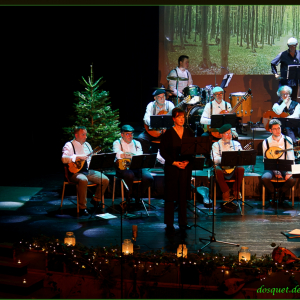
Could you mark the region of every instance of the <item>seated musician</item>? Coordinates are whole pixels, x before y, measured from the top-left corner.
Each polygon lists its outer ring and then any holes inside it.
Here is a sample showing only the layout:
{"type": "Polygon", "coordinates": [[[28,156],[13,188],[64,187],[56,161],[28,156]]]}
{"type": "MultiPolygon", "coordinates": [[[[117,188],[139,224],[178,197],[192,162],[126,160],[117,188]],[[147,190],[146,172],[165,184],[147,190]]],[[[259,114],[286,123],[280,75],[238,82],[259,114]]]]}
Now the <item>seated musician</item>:
{"type": "Polygon", "coordinates": [[[155,141],[159,141],[160,139],[160,135],[166,130],[161,130],[161,132],[156,132],[158,131],[153,132],[149,131],[150,121],[150,116],[153,115],[163,115],[168,113],[171,112],[174,107],[174,104],[170,101],[166,100],[166,90],[163,88],[154,91],[153,94],[155,100],[151,102],[147,105],[146,111],[143,120],[145,125],[146,131],[143,132],[139,135],[137,139],[141,142],[144,154],[145,153],[149,153],[150,146],[150,142],[155,141]],[[158,137],[152,136],[154,135],[158,135],[158,137]]]}
{"type": "Polygon", "coordinates": [[[87,131],[84,126],[80,126],[75,128],[74,133],[75,138],[71,141],[67,142],[64,146],[62,150],[62,162],[65,164],[69,164],[78,160],[84,162],[82,169],[75,173],[69,172],[69,180],[77,184],[78,197],[77,201],[79,201],[80,214],[85,216],[89,214],[87,210],[87,185],[89,181],[97,184],[96,191],[94,196],[90,203],[97,207],[102,198],[109,183],[109,179],[105,175],[100,172],[93,170],[89,170],[89,165],[91,160],[91,156],[87,156],[93,151],[90,144],[86,142],[87,136],[87,131]],[[102,181],[102,189],[101,186],[101,179],[102,181]]]}
{"type": "Polygon", "coordinates": [[[234,185],[232,190],[234,199],[240,199],[241,197],[240,193],[240,189],[244,175],[244,168],[240,166],[235,167],[233,171],[230,173],[222,168],[220,165],[223,151],[234,151],[243,150],[240,143],[236,141],[232,140],[232,130],[230,124],[224,124],[219,130],[220,136],[221,134],[221,139],[212,145],[212,158],[213,162],[217,165],[216,168],[216,179],[219,185],[222,192],[222,199],[228,202],[231,198],[232,200],[230,190],[225,180],[231,179],[235,179],[234,185]]]}
{"type": "MultiPolygon", "coordinates": [[[[289,114],[288,118],[300,118],[300,105],[298,105],[298,102],[291,99],[292,88],[288,86],[284,85],[285,86],[282,86],[278,89],[277,94],[280,98],[278,102],[273,105],[272,109],[276,114],[280,115],[284,112],[289,114]]],[[[298,127],[294,128],[287,127],[283,129],[288,137],[289,136],[292,140],[294,144],[296,144],[298,139],[297,138],[300,134],[299,129],[298,127]]]]}
{"type": "Polygon", "coordinates": [[[189,71],[187,70],[189,66],[189,57],[185,55],[181,55],[178,59],[178,65],[175,69],[171,70],[167,77],[172,77],[174,78],[178,77],[185,78],[189,79],[185,81],[169,80],[169,89],[173,91],[172,94],[173,98],[177,97],[177,91],[178,93],[178,97],[182,98],[184,96],[183,93],[183,89],[188,86],[192,85],[193,83],[192,77],[189,71]]]}
{"type": "MultiPolygon", "coordinates": [[[[143,153],[141,145],[139,141],[133,139],[134,128],[129,125],[124,125],[121,129],[121,138],[113,142],[113,150],[116,154],[116,158],[119,160],[124,159],[131,159],[133,155],[142,155],[143,153]]],[[[153,182],[153,178],[151,174],[148,170],[144,169],[137,169],[133,170],[127,169],[121,170],[117,167],[116,175],[124,180],[129,190],[126,194],[126,200],[128,207],[130,204],[130,200],[133,194],[133,181],[141,178],[142,181],[140,190],[137,190],[135,196],[135,202],[137,206],[140,201],[140,192],[145,192],[152,183],[153,182]]]]}
{"type": "MultiPolygon", "coordinates": [[[[201,124],[206,125],[210,125],[211,123],[211,115],[216,115],[220,114],[220,112],[224,110],[230,112],[232,108],[230,104],[230,103],[227,102],[223,100],[223,98],[224,90],[220,87],[214,87],[212,91],[213,96],[214,100],[206,104],[202,115],[200,121],[201,124]]],[[[238,135],[235,129],[233,127],[232,132],[232,136],[236,138],[238,135]]]]}
{"type": "MultiPolygon", "coordinates": [[[[285,150],[288,149],[293,149],[293,145],[291,137],[284,136],[281,132],[281,122],[276,119],[272,119],[269,123],[269,130],[272,134],[271,136],[263,141],[263,157],[268,159],[268,154],[265,153],[272,147],[278,147],[285,150]]],[[[272,195],[272,199],[275,199],[274,194],[275,191],[274,186],[271,181],[273,179],[285,179],[286,181],[279,191],[279,202],[283,202],[284,198],[284,193],[289,189],[294,186],[296,181],[292,176],[291,172],[282,172],[274,170],[265,170],[261,178],[262,179],[262,183],[270,194],[272,195]]],[[[279,159],[294,160],[294,151],[291,150],[283,153],[279,159]]]]}

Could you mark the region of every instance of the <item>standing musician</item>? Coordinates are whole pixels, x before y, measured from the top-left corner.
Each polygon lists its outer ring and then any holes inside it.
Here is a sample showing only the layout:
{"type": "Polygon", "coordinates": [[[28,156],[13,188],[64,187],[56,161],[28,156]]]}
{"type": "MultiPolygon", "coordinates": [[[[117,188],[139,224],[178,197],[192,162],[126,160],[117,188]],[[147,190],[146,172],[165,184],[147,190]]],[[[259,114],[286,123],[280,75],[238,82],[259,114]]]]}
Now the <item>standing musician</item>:
{"type": "MultiPolygon", "coordinates": [[[[263,141],[263,157],[268,159],[268,155],[266,152],[272,147],[278,147],[284,150],[293,149],[293,145],[291,137],[284,136],[281,132],[281,122],[276,119],[272,119],[269,123],[269,130],[272,134],[271,136],[263,141]]],[[[261,178],[262,179],[262,183],[266,188],[268,192],[275,196],[274,194],[275,190],[271,180],[276,178],[281,179],[285,179],[286,181],[279,191],[279,201],[283,203],[283,194],[289,189],[295,185],[296,180],[292,177],[292,173],[288,171],[286,172],[282,172],[274,170],[265,170],[261,178]]],[[[279,159],[292,160],[294,161],[294,151],[290,150],[283,153],[279,159]]],[[[272,199],[276,199],[273,196],[272,199]]]]}
{"type": "Polygon", "coordinates": [[[138,140],[141,142],[144,153],[148,153],[150,148],[150,142],[155,141],[160,141],[160,137],[163,132],[165,132],[165,129],[160,132],[155,131],[153,132],[149,131],[150,121],[150,116],[153,115],[163,115],[168,113],[171,112],[174,107],[174,104],[170,101],[166,100],[166,90],[163,88],[154,91],[153,94],[155,100],[151,102],[147,105],[146,111],[143,119],[145,125],[146,131],[142,132],[138,137],[138,140]]]}
{"type": "MultiPolygon", "coordinates": [[[[133,139],[134,128],[129,125],[124,125],[121,129],[121,138],[113,142],[113,150],[116,154],[116,158],[119,160],[124,159],[131,159],[133,155],[142,155],[143,153],[141,145],[139,141],[133,139]]],[[[145,169],[138,169],[132,170],[128,169],[120,170],[118,167],[116,171],[116,176],[123,179],[128,187],[129,190],[126,195],[126,200],[128,207],[130,204],[130,200],[132,196],[133,192],[133,181],[141,178],[142,182],[141,184],[142,188],[142,192],[146,191],[153,181],[153,178],[150,172],[145,169]]],[[[140,200],[140,190],[136,191],[135,200],[136,205],[138,205],[140,200]]]]}
{"type": "Polygon", "coordinates": [[[299,83],[298,80],[292,79],[286,79],[287,77],[288,66],[291,65],[299,65],[300,63],[300,52],[296,50],[298,43],[297,39],[293,37],[292,37],[288,40],[287,44],[289,49],[278,54],[271,62],[271,70],[272,72],[275,76],[275,78],[280,80],[279,83],[279,87],[286,85],[290,86],[292,89],[292,99],[297,99],[297,96],[300,96],[298,92],[299,87],[299,83]],[[276,66],[280,63],[280,71],[281,75],[277,74],[277,70],[276,66]]]}
{"type": "Polygon", "coordinates": [[[177,96],[177,90],[178,92],[178,97],[183,97],[183,89],[188,86],[193,84],[193,83],[192,77],[189,71],[187,70],[189,66],[189,57],[185,55],[181,55],[178,59],[178,65],[175,69],[171,70],[167,77],[171,77],[175,78],[176,77],[186,78],[189,80],[185,81],[169,80],[169,89],[174,91],[172,93],[173,96],[177,96]]]}
{"type": "Polygon", "coordinates": [[[240,166],[235,167],[233,171],[230,174],[220,166],[222,155],[222,151],[234,151],[243,150],[240,143],[236,141],[232,140],[232,130],[230,124],[224,124],[219,130],[220,136],[221,134],[221,139],[212,145],[212,158],[213,162],[217,165],[216,168],[216,179],[219,185],[222,192],[222,199],[227,202],[230,201],[230,190],[225,180],[234,178],[235,180],[232,191],[233,191],[233,195],[234,199],[240,199],[241,197],[240,193],[240,189],[244,175],[244,168],[240,166]]]}
{"type": "Polygon", "coordinates": [[[109,179],[105,175],[100,172],[93,170],[89,170],[89,166],[91,159],[89,155],[92,151],[91,145],[86,141],[87,137],[87,131],[84,126],[80,126],[75,128],[74,133],[75,138],[71,141],[65,144],[62,150],[62,162],[65,164],[70,164],[78,160],[84,162],[84,164],[81,170],[75,173],[69,172],[69,180],[77,184],[78,197],[80,212],[81,215],[89,215],[86,204],[87,204],[87,185],[89,181],[97,184],[96,191],[94,196],[91,201],[91,204],[98,208],[98,202],[100,202],[104,196],[105,191],[109,183],[109,179]]]}
{"type": "MultiPolygon", "coordinates": [[[[285,85],[283,86],[282,86],[278,89],[277,94],[280,98],[279,102],[274,104],[272,109],[276,114],[280,115],[284,112],[289,114],[288,118],[299,118],[300,110],[300,106],[297,101],[293,101],[291,98],[292,88],[286,85],[285,85]]],[[[289,136],[292,140],[295,145],[297,141],[296,137],[299,137],[299,129],[298,127],[294,128],[287,127],[283,129],[285,130],[287,136],[289,136]]]]}
{"type": "Polygon", "coordinates": [[[174,200],[179,204],[178,213],[178,222],[181,230],[192,229],[187,223],[187,217],[186,213],[187,207],[187,202],[190,192],[192,168],[192,164],[191,164],[193,157],[190,155],[181,155],[181,151],[182,139],[186,137],[192,137],[194,136],[191,130],[187,128],[184,128],[185,118],[185,112],[180,108],[174,108],[172,112],[172,117],[174,122],[174,126],[166,131],[162,137],[160,151],[161,155],[165,161],[164,174],[165,172],[165,191],[164,222],[166,225],[166,234],[172,234],[175,230],[173,225],[174,221],[174,200]]]}
{"type": "MultiPolygon", "coordinates": [[[[212,91],[213,96],[214,100],[206,104],[203,113],[201,117],[200,123],[206,125],[210,125],[211,123],[211,115],[216,115],[220,114],[220,112],[224,110],[230,112],[232,108],[230,103],[227,102],[223,100],[223,98],[224,90],[220,87],[214,87],[212,91]]],[[[232,136],[236,138],[238,135],[235,129],[233,127],[232,132],[232,136]]]]}

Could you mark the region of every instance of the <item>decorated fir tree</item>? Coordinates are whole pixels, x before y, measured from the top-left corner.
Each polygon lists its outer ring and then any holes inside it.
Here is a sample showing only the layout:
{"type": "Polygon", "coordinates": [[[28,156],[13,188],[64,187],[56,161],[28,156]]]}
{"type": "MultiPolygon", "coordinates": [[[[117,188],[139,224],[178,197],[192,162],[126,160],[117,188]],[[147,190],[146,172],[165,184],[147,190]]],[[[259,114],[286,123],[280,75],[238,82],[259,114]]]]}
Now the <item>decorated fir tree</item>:
{"type": "Polygon", "coordinates": [[[91,64],[91,74],[87,82],[82,76],[81,84],[85,87],[85,91],[81,92],[77,91],[74,93],[78,101],[74,104],[75,108],[74,126],[64,128],[64,130],[71,140],[74,136],[73,132],[75,126],[84,126],[87,128],[88,136],[88,141],[91,145],[94,148],[100,144],[102,148],[102,152],[108,152],[112,150],[112,145],[115,140],[120,137],[120,131],[118,127],[120,123],[119,120],[119,114],[118,110],[112,110],[110,106],[109,98],[109,92],[100,89],[100,86],[103,84],[102,77],[95,82],[93,78],[93,67],[91,64]]]}

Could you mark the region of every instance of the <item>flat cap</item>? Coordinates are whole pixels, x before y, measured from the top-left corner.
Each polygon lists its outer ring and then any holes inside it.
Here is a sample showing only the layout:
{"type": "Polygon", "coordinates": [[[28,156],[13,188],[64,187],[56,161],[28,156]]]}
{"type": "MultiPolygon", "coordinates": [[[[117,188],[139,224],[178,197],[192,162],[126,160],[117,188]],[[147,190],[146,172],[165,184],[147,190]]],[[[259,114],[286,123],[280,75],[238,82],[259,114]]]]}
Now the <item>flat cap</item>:
{"type": "Polygon", "coordinates": [[[233,127],[229,124],[224,124],[223,126],[219,128],[219,133],[222,134],[231,129],[233,127]]]}
{"type": "Polygon", "coordinates": [[[155,96],[165,93],[163,94],[166,94],[166,90],[164,89],[158,89],[154,91],[152,95],[155,96]]]}
{"type": "Polygon", "coordinates": [[[133,132],[134,130],[134,128],[132,126],[128,125],[123,125],[121,129],[122,132],[133,132]]]}
{"type": "Polygon", "coordinates": [[[212,90],[212,94],[213,94],[217,92],[223,92],[224,90],[220,87],[216,86],[218,87],[214,87],[212,90]]]}

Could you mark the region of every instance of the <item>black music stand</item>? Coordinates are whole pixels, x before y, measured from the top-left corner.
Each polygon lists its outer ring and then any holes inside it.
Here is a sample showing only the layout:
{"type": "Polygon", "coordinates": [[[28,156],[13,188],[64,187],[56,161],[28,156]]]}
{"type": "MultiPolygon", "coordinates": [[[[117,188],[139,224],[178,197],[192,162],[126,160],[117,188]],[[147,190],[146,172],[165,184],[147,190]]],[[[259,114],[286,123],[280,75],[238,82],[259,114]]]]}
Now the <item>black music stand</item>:
{"type": "Polygon", "coordinates": [[[225,124],[230,124],[234,129],[236,126],[236,114],[234,113],[227,113],[229,114],[225,114],[213,115],[211,117],[211,128],[219,128],[223,126],[225,124]]]}
{"type": "MultiPolygon", "coordinates": [[[[208,136],[205,136],[201,137],[187,137],[182,139],[181,154],[183,156],[188,155],[192,155],[194,156],[194,160],[192,164],[195,173],[194,177],[196,178],[196,170],[203,170],[205,157],[202,154],[208,154],[210,150],[209,147],[209,138],[208,136]],[[202,155],[200,156],[196,156],[200,154],[202,155]]],[[[210,231],[196,224],[196,208],[203,213],[207,215],[210,215],[197,207],[195,202],[194,209],[194,224],[190,227],[198,227],[202,229],[211,233],[210,231]]],[[[196,188],[196,187],[194,187],[193,192],[195,198],[196,188]]]]}
{"type": "Polygon", "coordinates": [[[287,76],[286,80],[287,79],[299,80],[300,78],[300,65],[289,65],[288,68],[287,72],[287,76]]]}
{"type": "MultiPolygon", "coordinates": [[[[102,179],[102,175],[104,170],[107,169],[113,169],[115,165],[115,161],[116,153],[100,153],[102,154],[93,155],[88,169],[100,171],[101,173],[101,196],[102,194],[102,186],[103,188],[102,179]]],[[[106,206],[118,212],[118,211],[102,202],[104,201],[101,197],[101,201],[102,207],[106,206]]],[[[97,210],[99,206],[99,201],[98,201],[97,205],[91,215],[90,218],[92,218],[94,214],[97,210]]]]}
{"type": "MultiPolygon", "coordinates": [[[[254,165],[256,164],[256,160],[257,150],[251,150],[243,151],[240,150],[236,151],[223,151],[222,154],[221,162],[221,166],[227,166],[232,167],[239,166],[254,165]]],[[[240,202],[240,201],[244,204],[246,204],[251,207],[253,208],[254,207],[244,201],[239,199],[234,199],[232,200],[227,202],[230,203],[234,201],[237,201],[241,214],[242,215],[243,214],[241,209],[240,202]]],[[[236,193],[238,196],[238,191],[237,189],[236,193]]]]}
{"type": "Polygon", "coordinates": [[[171,115],[152,115],[154,116],[150,116],[150,127],[153,128],[162,128],[166,129],[171,128],[174,124],[173,119],[171,115]]]}
{"type": "MultiPolygon", "coordinates": [[[[132,156],[131,164],[129,169],[132,170],[139,169],[140,171],[141,184],[143,184],[142,177],[141,175],[142,169],[147,168],[147,169],[154,168],[156,160],[157,154],[145,154],[141,155],[136,155],[132,156]]],[[[149,217],[149,214],[146,208],[143,198],[141,198],[141,201],[148,217],[149,217]]],[[[127,185],[125,183],[124,185],[128,192],[129,189],[127,185]]],[[[150,204],[148,204],[149,206],[154,208],[155,210],[155,207],[150,204]]],[[[130,215],[129,218],[135,217],[135,215],[130,215]]],[[[141,217],[143,217],[142,213],[141,212],[141,217]]],[[[126,212],[125,216],[125,218],[127,214],[126,212]]]]}
{"type": "MultiPolygon", "coordinates": [[[[265,157],[264,162],[264,170],[268,170],[273,171],[273,170],[280,171],[291,171],[292,168],[290,167],[294,164],[294,160],[289,160],[279,159],[266,159],[265,157]]],[[[276,177],[277,181],[276,179],[275,195],[275,199],[271,199],[275,201],[277,200],[277,211],[278,209],[279,196],[278,189],[278,178],[276,177]]]]}

